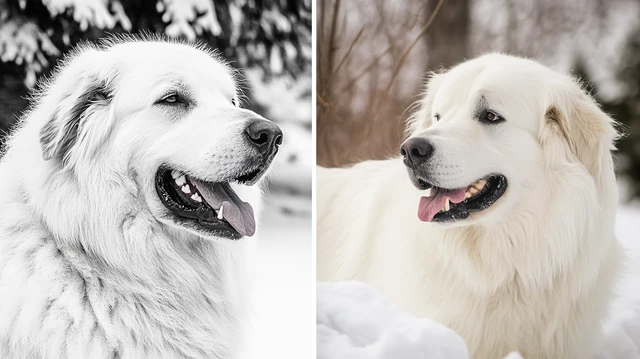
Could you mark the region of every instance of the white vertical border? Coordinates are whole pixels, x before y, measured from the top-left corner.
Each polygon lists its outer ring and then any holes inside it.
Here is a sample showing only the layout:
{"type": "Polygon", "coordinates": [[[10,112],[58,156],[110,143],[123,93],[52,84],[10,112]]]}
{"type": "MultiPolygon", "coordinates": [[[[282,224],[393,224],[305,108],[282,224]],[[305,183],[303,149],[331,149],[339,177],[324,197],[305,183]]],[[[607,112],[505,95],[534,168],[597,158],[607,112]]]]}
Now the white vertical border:
{"type": "Polygon", "coordinates": [[[316,335],[316,317],[317,299],[316,292],[317,288],[316,283],[316,248],[317,250],[316,241],[317,226],[316,215],[317,171],[317,103],[316,97],[317,95],[317,34],[317,0],[312,0],[311,4],[312,20],[312,29],[311,33],[312,49],[311,73],[312,79],[311,91],[312,121],[312,150],[311,152],[313,161],[312,170],[312,183],[311,220],[312,256],[311,260],[312,270],[311,269],[312,277],[310,279],[312,298],[311,297],[312,309],[310,316],[310,324],[314,326],[311,331],[313,336],[312,340],[311,355],[309,358],[316,358],[317,348],[316,335]]]}

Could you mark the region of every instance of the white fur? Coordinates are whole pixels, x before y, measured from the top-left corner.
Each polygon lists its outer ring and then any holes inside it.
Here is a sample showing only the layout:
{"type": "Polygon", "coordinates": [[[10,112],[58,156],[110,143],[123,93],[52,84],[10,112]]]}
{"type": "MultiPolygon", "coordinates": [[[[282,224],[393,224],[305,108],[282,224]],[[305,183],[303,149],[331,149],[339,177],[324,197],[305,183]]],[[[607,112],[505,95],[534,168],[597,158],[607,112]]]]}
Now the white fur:
{"type": "Polygon", "coordinates": [[[602,322],[612,296],[614,280],[622,258],[621,249],[613,233],[617,199],[617,191],[611,154],[616,134],[612,121],[571,77],[557,73],[533,61],[499,54],[489,54],[461,64],[444,73],[433,75],[409,129],[410,137],[424,137],[433,142],[438,185],[450,188],[468,185],[491,173],[501,173],[507,177],[509,185],[505,194],[488,210],[472,213],[467,220],[445,225],[421,222],[417,217],[418,201],[423,194],[411,184],[401,158],[363,162],[345,169],[318,169],[318,278],[323,281],[360,280],[370,283],[403,308],[420,316],[427,316],[453,329],[465,339],[473,358],[500,358],[516,350],[526,358],[585,358],[598,341],[602,322]],[[473,116],[481,94],[489,106],[504,116],[506,122],[484,126],[473,116]]]}
{"type": "MultiPolygon", "coordinates": [[[[213,53],[202,47],[159,40],[126,38],[76,48],[34,98],[32,107],[11,137],[0,164],[0,357],[4,359],[87,358],[234,358],[243,344],[250,285],[253,239],[236,241],[206,237],[171,222],[155,191],[154,175],[163,162],[210,181],[231,176],[241,170],[243,157],[250,155],[242,133],[248,119],[258,115],[233,105],[240,95],[231,69],[213,53]],[[184,86],[193,97],[194,105],[188,109],[154,104],[172,86],[184,86]],[[77,127],[65,129],[78,103],[88,102],[77,127]],[[111,99],[82,97],[98,85],[109,93],[111,99]],[[65,148],[66,131],[77,133],[77,139],[65,148]]],[[[263,186],[235,186],[236,192],[259,212],[263,186]]]]}

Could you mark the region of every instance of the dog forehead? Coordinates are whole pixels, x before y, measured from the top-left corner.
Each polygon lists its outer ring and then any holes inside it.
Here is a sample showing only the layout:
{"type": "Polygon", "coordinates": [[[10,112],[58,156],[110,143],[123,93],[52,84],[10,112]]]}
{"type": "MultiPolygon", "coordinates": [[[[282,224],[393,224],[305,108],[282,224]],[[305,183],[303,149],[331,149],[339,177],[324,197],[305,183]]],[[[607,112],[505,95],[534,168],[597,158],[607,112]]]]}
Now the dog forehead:
{"type": "Polygon", "coordinates": [[[549,94],[548,87],[557,82],[560,76],[550,69],[534,61],[506,55],[496,54],[491,54],[467,61],[438,76],[443,76],[434,96],[433,107],[433,112],[447,112],[453,110],[466,109],[469,114],[477,112],[479,108],[497,111],[512,123],[520,123],[531,130],[535,130],[537,124],[528,120],[537,118],[541,119],[549,101],[549,94]]]}
{"type": "Polygon", "coordinates": [[[211,86],[221,90],[226,93],[235,93],[236,83],[231,69],[226,63],[211,52],[187,44],[164,42],[141,42],[129,42],[115,45],[107,51],[124,67],[125,72],[134,73],[137,78],[147,76],[149,82],[154,82],[158,79],[178,79],[192,86],[211,86]]]}
{"type": "MultiPolygon", "coordinates": [[[[534,61],[506,55],[492,54],[462,63],[448,71],[442,83],[441,89],[447,92],[465,92],[469,94],[478,93],[498,93],[539,91],[544,89],[545,81],[557,76],[555,72],[534,61]]],[[[531,97],[538,96],[534,92],[531,97]]]]}

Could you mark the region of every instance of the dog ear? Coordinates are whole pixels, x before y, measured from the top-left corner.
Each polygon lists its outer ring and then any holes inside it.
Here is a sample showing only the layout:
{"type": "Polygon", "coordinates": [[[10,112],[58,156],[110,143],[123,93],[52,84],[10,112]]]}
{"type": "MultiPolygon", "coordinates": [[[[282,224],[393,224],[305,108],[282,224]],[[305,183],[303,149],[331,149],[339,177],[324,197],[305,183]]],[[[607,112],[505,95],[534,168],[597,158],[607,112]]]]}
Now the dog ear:
{"type": "Polygon", "coordinates": [[[98,63],[88,60],[100,55],[98,50],[91,50],[90,53],[79,53],[75,55],[77,59],[66,60],[64,65],[48,88],[43,91],[48,98],[44,98],[42,102],[52,104],[47,121],[40,131],[40,141],[43,158],[47,160],[57,159],[66,165],[69,159],[71,148],[75,145],[84,122],[95,114],[105,109],[111,100],[111,92],[109,88],[109,79],[113,76],[100,74],[100,67],[98,63]]]}
{"type": "Polygon", "coordinates": [[[420,99],[413,106],[418,106],[418,110],[414,112],[408,120],[407,124],[406,137],[408,137],[429,127],[432,122],[432,107],[435,95],[445,74],[430,72],[427,77],[425,87],[420,99]]]}
{"type": "Polygon", "coordinates": [[[609,116],[603,112],[595,100],[580,86],[578,82],[572,79],[571,86],[568,90],[571,95],[560,95],[556,96],[553,104],[548,107],[545,115],[546,127],[564,137],[571,153],[587,170],[595,178],[600,178],[604,167],[613,167],[612,159],[610,151],[615,150],[615,140],[619,137],[615,128],[616,122],[609,116]]]}

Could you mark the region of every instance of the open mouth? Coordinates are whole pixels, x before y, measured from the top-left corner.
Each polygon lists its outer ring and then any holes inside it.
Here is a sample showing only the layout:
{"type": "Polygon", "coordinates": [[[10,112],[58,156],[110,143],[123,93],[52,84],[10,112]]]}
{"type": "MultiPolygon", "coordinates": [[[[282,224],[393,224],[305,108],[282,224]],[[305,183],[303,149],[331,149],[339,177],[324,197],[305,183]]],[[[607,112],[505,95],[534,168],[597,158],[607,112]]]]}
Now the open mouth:
{"type": "MultiPolygon", "coordinates": [[[[229,182],[209,182],[195,178],[179,171],[161,167],[157,172],[155,182],[156,190],[163,205],[170,210],[178,224],[189,226],[199,231],[213,236],[234,239],[238,239],[244,236],[251,236],[255,233],[256,225],[253,209],[249,203],[242,201],[231,187],[229,182]]],[[[243,184],[252,184],[256,182],[262,171],[258,169],[237,177],[232,182],[243,184]]]]}
{"type": "Polygon", "coordinates": [[[446,189],[433,186],[418,178],[419,185],[427,191],[425,196],[421,197],[418,212],[418,216],[421,221],[428,222],[444,222],[465,219],[473,212],[483,211],[491,206],[505,193],[507,186],[507,180],[505,176],[501,175],[491,175],[477,181],[466,187],[455,189],[446,189]]]}

